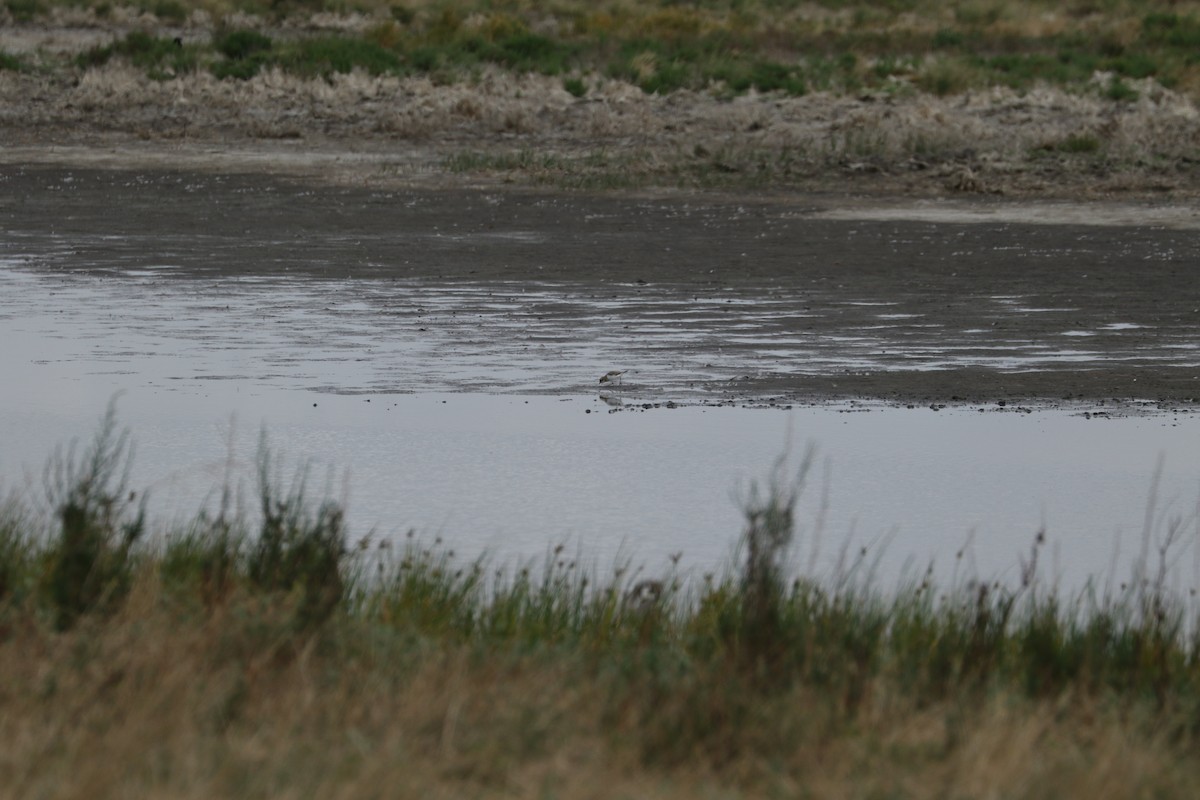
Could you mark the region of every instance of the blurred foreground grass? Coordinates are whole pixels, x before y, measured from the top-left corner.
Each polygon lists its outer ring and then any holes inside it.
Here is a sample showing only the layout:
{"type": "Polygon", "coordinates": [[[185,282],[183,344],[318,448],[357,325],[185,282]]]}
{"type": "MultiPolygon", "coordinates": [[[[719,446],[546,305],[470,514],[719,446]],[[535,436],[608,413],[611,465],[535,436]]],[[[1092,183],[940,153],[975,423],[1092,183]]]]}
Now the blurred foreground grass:
{"type": "Polygon", "coordinates": [[[858,564],[833,577],[794,577],[786,561],[807,466],[778,464],[770,478],[747,495],[739,555],[724,573],[691,580],[671,571],[653,577],[622,563],[603,575],[553,549],[542,565],[500,569],[485,559],[464,563],[438,542],[347,542],[343,509],[333,501],[311,502],[302,473],[285,487],[266,447],[259,456],[259,514],[233,513],[229,497],[182,529],[158,532],[147,521],[141,496],[126,485],[131,445],[110,411],[89,447],[57,454],[45,470],[50,521],[41,523],[25,501],[11,499],[0,519],[0,796],[345,797],[450,796],[633,797],[820,796],[857,797],[1191,797],[1200,774],[1200,641],[1188,602],[1165,589],[1165,566],[1185,545],[1183,520],[1162,531],[1138,577],[1107,596],[1088,591],[1066,600],[1040,583],[1038,536],[1013,585],[973,582],[947,589],[923,580],[884,594],[858,564]]]}

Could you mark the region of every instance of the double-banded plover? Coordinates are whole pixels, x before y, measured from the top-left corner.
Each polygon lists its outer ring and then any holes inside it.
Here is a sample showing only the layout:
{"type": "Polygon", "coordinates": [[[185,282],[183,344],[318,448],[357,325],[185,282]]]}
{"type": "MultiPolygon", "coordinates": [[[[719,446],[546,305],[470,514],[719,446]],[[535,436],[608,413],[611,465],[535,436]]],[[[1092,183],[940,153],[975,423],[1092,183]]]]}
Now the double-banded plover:
{"type": "Polygon", "coordinates": [[[629,371],[627,370],[611,370],[598,379],[600,384],[610,384],[621,385],[623,375],[629,371]]]}

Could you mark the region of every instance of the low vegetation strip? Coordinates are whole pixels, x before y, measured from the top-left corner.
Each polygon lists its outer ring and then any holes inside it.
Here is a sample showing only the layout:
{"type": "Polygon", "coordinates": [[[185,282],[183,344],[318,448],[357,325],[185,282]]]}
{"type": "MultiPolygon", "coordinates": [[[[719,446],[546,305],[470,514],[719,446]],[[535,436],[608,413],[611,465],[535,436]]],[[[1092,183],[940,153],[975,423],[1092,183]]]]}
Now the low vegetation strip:
{"type": "MultiPolygon", "coordinates": [[[[302,147],[355,152],[406,149],[403,164],[323,177],[341,181],[400,184],[531,183],[569,189],[788,189],[868,191],[881,194],[1193,195],[1200,191],[1194,167],[1200,63],[1195,54],[1200,14],[1172,3],[966,3],[947,6],[916,0],[899,3],[616,2],[608,5],[434,2],[333,4],[157,0],[137,5],[10,0],[0,10],[10,24],[0,25],[0,129],[9,145],[34,147],[31,157],[51,158],[46,144],[107,148],[107,158],[134,159],[111,146],[218,142],[208,155],[269,145],[292,154],[302,147]]],[[[287,154],[275,151],[253,159],[263,169],[286,170],[287,154]]]]}
{"type": "Polygon", "coordinates": [[[943,95],[992,86],[1027,88],[1039,82],[1088,90],[1097,72],[1113,76],[1103,89],[1113,100],[1133,100],[1138,94],[1126,81],[1153,78],[1161,85],[1195,95],[1200,86],[1200,17],[1169,2],[1049,3],[1036,1],[946,4],[915,0],[897,3],[833,2],[807,4],[721,1],[683,4],[674,2],[592,4],[566,2],[549,6],[514,3],[433,2],[399,3],[243,3],[227,7],[221,3],[160,0],[115,10],[109,2],[61,5],[45,0],[7,0],[5,7],[15,23],[28,24],[65,15],[97,25],[121,21],[135,28],[116,42],[87,50],[78,62],[85,68],[122,55],[159,78],[203,68],[220,77],[247,78],[268,67],[324,76],[357,68],[376,74],[430,74],[442,81],[469,80],[482,64],[493,64],[515,71],[562,75],[575,93],[586,95],[591,75],[624,79],[649,92],[665,93],[684,88],[738,94],[751,90],[800,94],[809,91],[924,91],[943,95]]]}
{"type": "MultiPolygon", "coordinates": [[[[9,795],[366,796],[437,792],[441,795],[692,796],[703,786],[736,797],[778,792],[824,796],[1190,797],[1200,772],[1196,743],[1200,687],[1200,639],[1185,600],[1169,592],[1157,563],[1143,563],[1140,577],[1110,594],[1062,598],[1041,583],[1037,538],[1013,585],[978,581],[943,590],[922,579],[887,595],[876,589],[864,564],[852,564],[836,576],[794,577],[785,558],[796,534],[792,516],[808,467],[778,464],[770,479],[747,496],[739,556],[726,572],[690,580],[669,570],[655,577],[619,564],[606,576],[553,549],[542,564],[506,569],[483,559],[464,563],[439,541],[348,542],[340,505],[308,500],[303,473],[285,486],[265,444],[259,458],[259,514],[234,513],[228,491],[218,510],[165,533],[147,523],[142,497],[126,484],[131,445],[110,412],[89,448],[58,454],[47,466],[48,523],[13,498],[0,516],[0,728],[7,746],[0,760],[0,792],[9,795]]],[[[1183,544],[1183,521],[1159,535],[1157,559],[1166,567],[1183,544]]]]}

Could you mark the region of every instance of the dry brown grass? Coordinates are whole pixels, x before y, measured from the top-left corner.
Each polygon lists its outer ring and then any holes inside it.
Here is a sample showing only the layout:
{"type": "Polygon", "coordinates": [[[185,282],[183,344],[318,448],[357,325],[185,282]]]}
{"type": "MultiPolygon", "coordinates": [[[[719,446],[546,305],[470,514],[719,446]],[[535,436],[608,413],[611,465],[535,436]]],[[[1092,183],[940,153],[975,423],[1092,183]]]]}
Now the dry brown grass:
{"type": "Polygon", "coordinates": [[[286,603],[239,595],[206,613],[166,595],[152,571],[141,574],[126,605],[113,618],[90,618],[70,632],[57,633],[15,609],[6,613],[0,633],[0,797],[445,797],[544,796],[571,798],[740,796],[1058,798],[1192,797],[1200,766],[1191,737],[1157,731],[1155,719],[1180,719],[1183,709],[1147,714],[1141,706],[1093,695],[1031,700],[1009,692],[970,693],[919,705],[885,675],[875,678],[857,702],[801,684],[758,700],[732,676],[680,675],[677,687],[648,690],[640,669],[621,666],[620,655],[539,648],[490,649],[404,634],[341,618],[313,635],[296,635],[286,603]],[[678,725],[711,724],[695,746],[676,747],[678,725]]]}
{"type": "MultiPolygon", "coordinates": [[[[787,570],[794,511],[812,455],[796,469],[779,460],[765,488],[748,491],[737,569],[692,585],[672,570],[653,578],[619,564],[606,580],[551,551],[541,571],[525,565],[512,574],[481,560],[466,564],[416,538],[347,550],[339,504],[306,499],[304,472],[285,485],[264,443],[259,455],[259,528],[230,509],[200,515],[185,529],[141,540],[144,519],[123,479],[130,452],[111,406],[90,448],[55,456],[48,471],[52,519],[38,527],[16,499],[0,519],[0,797],[730,797],[1186,797],[1200,775],[1195,718],[1200,670],[1193,610],[1166,592],[1162,573],[1113,598],[1061,601],[1037,583],[1038,537],[1016,587],[972,582],[941,595],[926,581],[885,597],[846,574],[827,585],[787,570]]],[[[1182,522],[1172,522],[1158,555],[1181,545],[1182,522]]]]}
{"type": "Polygon", "coordinates": [[[446,6],[433,0],[413,0],[397,18],[392,2],[369,0],[349,10],[300,4],[272,9],[217,0],[182,3],[193,14],[169,25],[141,7],[73,8],[46,0],[43,21],[0,28],[0,47],[29,68],[0,70],[0,128],[15,160],[58,158],[46,144],[103,148],[137,140],[157,158],[182,146],[180,167],[242,168],[239,153],[252,150],[257,169],[287,172],[296,153],[313,162],[364,159],[361,168],[321,177],[358,183],[536,183],[570,188],[831,189],[911,194],[986,193],[1097,196],[1115,193],[1196,195],[1200,184],[1192,164],[1200,130],[1195,95],[1200,69],[1149,15],[1179,17],[1177,36],[1191,36],[1195,3],[1072,2],[860,3],[645,5],[622,0],[600,9],[581,3],[446,6]],[[399,74],[338,73],[310,78],[278,58],[249,80],[213,77],[214,43],[223,30],[261,29],[282,43],[333,33],[385,46],[409,59],[399,74]],[[509,69],[494,61],[454,67],[454,45],[438,38],[443,13],[457,35],[494,37],[518,30],[587,49],[587,60],[548,69],[509,69]],[[131,30],[164,37],[182,32],[196,59],[188,69],[134,67],[123,57],[82,67],[72,57],[117,40],[131,30]],[[801,72],[808,92],[732,90],[718,67],[746,68],[755,58],[801,72]],[[402,37],[426,36],[448,62],[420,72],[402,37]],[[680,56],[677,49],[717,31],[735,41],[711,57],[680,56]],[[651,87],[671,61],[695,73],[659,90],[651,87]],[[1061,144],[1089,136],[1098,146],[1087,152],[1071,152],[1061,144]],[[1071,59],[1128,70],[1117,80],[1071,59]],[[551,158],[554,169],[532,169],[524,151],[551,158]],[[1011,67],[995,66],[988,58],[1008,55],[1018,60],[1011,67]],[[1053,66],[1063,60],[1075,65],[1056,78],[1053,66]],[[286,152],[267,153],[263,145],[278,142],[286,152]]]}
{"type": "MultiPolygon", "coordinates": [[[[600,83],[586,100],[575,100],[554,78],[487,71],[475,82],[441,86],[426,77],[401,78],[353,73],[327,81],[266,72],[249,81],[218,81],[206,72],[158,82],[126,66],[112,65],[87,72],[76,86],[57,92],[41,76],[0,72],[0,95],[11,109],[22,108],[22,98],[39,93],[43,102],[0,119],[11,130],[10,145],[94,143],[133,138],[168,145],[171,164],[186,168],[238,169],[239,151],[262,151],[264,144],[283,139],[286,152],[255,155],[256,169],[287,171],[289,159],[307,153],[309,166],[335,160],[343,172],[320,177],[359,182],[445,182],[457,179],[445,160],[452,155],[479,155],[467,173],[472,181],[500,180],[598,188],[606,185],[688,187],[844,187],[926,193],[961,191],[1081,195],[1114,192],[1196,192],[1196,172],[1185,168],[1200,136],[1200,113],[1187,97],[1147,85],[1136,102],[1120,104],[1047,87],[1028,92],[994,88],[953,97],[918,95],[885,99],[814,94],[791,98],[742,97],[727,102],[699,92],[650,95],[621,82],[600,83]],[[1096,139],[1095,151],[1072,155],[1059,145],[1081,135],[1096,139]],[[523,151],[554,160],[555,170],[538,171],[513,156],[523,151]],[[195,158],[183,146],[190,142],[200,145],[195,158]],[[321,159],[322,153],[349,158],[321,159]]],[[[56,151],[12,149],[12,157],[37,160],[56,157],[56,151]]]]}

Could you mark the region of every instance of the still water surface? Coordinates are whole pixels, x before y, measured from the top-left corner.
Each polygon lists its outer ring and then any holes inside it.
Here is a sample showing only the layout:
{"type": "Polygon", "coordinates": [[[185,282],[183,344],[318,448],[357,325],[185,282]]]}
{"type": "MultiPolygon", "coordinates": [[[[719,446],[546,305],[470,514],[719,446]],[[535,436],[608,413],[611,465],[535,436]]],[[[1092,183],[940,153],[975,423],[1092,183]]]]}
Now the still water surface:
{"type": "MultiPolygon", "coordinates": [[[[969,572],[1012,579],[1039,530],[1050,539],[1044,573],[1076,588],[1090,578],[1122,580],[1148,529],[1155,538],[1176,521],[1192,543],[1200,529],[1200,425],[1194,415],[1087,418],[1081,413],[984,408],[908,409],[866,405],[783,409],[704,406],[690,383],[739,369],[761,347],[797,351],[768,354],[816,370],[837,367],[889,368],[876,331],[793,343],[776,328],[770,298],[729,296],[711,302],[644,293],[600,301],[561,285],[380,280],[326,281],[249,275],[229,280],[182,274],[152,259],[95,273],[73,263],[70,241],[51,253],[40,239],[0,262],[0,482],[30,497],[41,497],[41,467],[55,446],[90,437],[111,397],[137,444],[132,484],[149,490],[156,516],[189,519],[225,482],[241,487],[253,507],[255,451],[263,428],[289,468],[311,463],[311,492],[346,500],[355,535],[441,537],[466,558],[488,551],[501,561],[537,559],[558,542],[603,567],[623,555],[658,572],[678,553],[685,568],[705,572],[727,562],[742,525],[738,499],[786,453],[795,465],[810,444],[818,452],[801,501],[796,563],[826,575],[863,548],[882,576],[916,575],[932,562],[944,577],[969,572]],[[595,378],[615,364],[638,366],[624,386],[598,396],[595,378]],[[680,408],[639,408],[648,395],[684,401],[680,408]],[[668,336],[713,339],[703,347],[671,346],[668,336]],[[638,325],[649,325],[658,336],[648,347],[638,325]],[[473,319],[453,319],[465,304],[476,310],[473,319]],[[734,315],[719,309],[743,300],[749,305],[734,315]],[[636,312],[608,313],[625,301],[636,312]]],[[[1057,359],[1088,360],[1088,348],[996,344],[967,349],[937,336],[916,345],[905,328],[906,368],[937,369],[951,362],[995,368],[1036,368],[1057,359]]],[[[841,299],[839,307],[874,313],[879,330],[915,324],[869,299],[841,299]]],[[[1200,572],[1200,547],[1177,548],[1174,570],[1189,585],[1200,572]]],[[[1194,358],[1195,342],[1176,330],[1160,344],[1163,359],[1194,358]]],[[[999,295],[992,300],[1016,313],[1052,313],[999,295]]],[[[1064,342],[1121,332],[1068,329],[1064,342]]]]}
{"type": "MultiPolygon", "coordinates": [[[[0,473],[6,485],[35,497],[41,492],[41,466],[55,446],[92,435],[107,401],[119,392],[118,412],[137,442],[132,485],[149,490],[155,514],[170,519],[188,518],[226,482],[243,488],[252,507],[255,455],[262,428],[287,465],[311,463],[311,490],[347,500],[355,535],[401,536],[413,528],[428,539],[438,535],[467,558],[488,550],[501,560],[537,559],[558,542],[603,566],[622,555],[658,571],[678,552],[691,570],[711,570],[727,560],[742,525],[738,499],[786,453],[795,465],[809,444],[818,450],[801,503],[797,563],[828,574],[844,553],[867,551],[887,578],[918,573],[931,561],[944,577],[963,570],[1011,578],[1039,529],[1046,529],[1051,545],[1046,572],[1075,587],[1092,575],[1105,579],[1138,552],[1157,465],[1163,463],[1151,528],[1160,534],[1171,519],[1180,519],[1194,537],[1200,485],[1200,426],[1194,416],[1152,415],[1105,419],[1050,410],[1027,413],[991,408],[906,409],[868,406],[779,409],[697,406],[644,410],[578,392],[551,394],[332,392],[301,388],[287,370],[261,370],[286,344],[258,330],[235,330],[197,347],[207,379],[195,379],[196,358],[182,358],[170,332],[181,324],[219,331],[224,307],[193,308],[186,322],[156,311],[160,324],[103,327],[106,310],[80,293],[57,294],[53,311],[43,302],[59,280],[8,266],[0,275],[7,285],[0,320],[0,373],[13,377],[0,398],[0,473]]],[[[352,359],[331,359],[333,367],[301,365],[326,375],[353,370],[352,359]]],[[[195,287],[161,285],[167,307],[195,287]]],[[[1189,582],[1196,572],[1190,550],[1175,566],[1189,582]]],[[[306,335],[321,341],[325,332],[311,326],[306,335]]]]}

